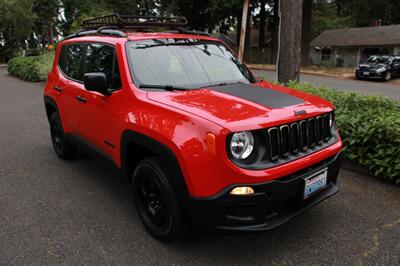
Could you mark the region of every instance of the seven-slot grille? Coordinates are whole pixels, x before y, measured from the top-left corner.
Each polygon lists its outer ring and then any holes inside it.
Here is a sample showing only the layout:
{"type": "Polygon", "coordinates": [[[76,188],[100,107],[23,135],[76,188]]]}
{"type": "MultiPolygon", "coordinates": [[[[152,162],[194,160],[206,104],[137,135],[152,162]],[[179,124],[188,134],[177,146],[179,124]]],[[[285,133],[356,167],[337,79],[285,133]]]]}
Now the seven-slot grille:
{"type": "Polygon", "coordinates": [[[295,156],[301,152],[306,152],[311,149],[317,148],[330,140],[331,136],[331,129],[330,124],[331,114],[326,114],[324,115],[315,117],[299,121],[293,123],[270,128],[267,131],[267,140],[268,144],[267,155],[267,159],[271,161],[276,161],[282,158],[288,158],[291,154],[295,156]]]}

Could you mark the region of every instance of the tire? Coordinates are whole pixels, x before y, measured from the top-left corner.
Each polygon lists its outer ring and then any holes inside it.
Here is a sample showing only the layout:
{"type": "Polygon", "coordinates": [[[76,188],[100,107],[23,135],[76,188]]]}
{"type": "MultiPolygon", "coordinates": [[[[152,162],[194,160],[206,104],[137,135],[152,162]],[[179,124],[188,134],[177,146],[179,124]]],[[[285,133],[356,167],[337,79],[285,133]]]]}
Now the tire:
{"type": "Polygon", "coordinates": [[[73,158],[76,154],[77,150],[77,148],[66,140],[61,121],[58,112],[53,112],[50,117],[50,130],[51,138],[53,145],[53,147],[58,157],[62,159],[69,159],[73,158]]]}
{"type": "Polygon", "coordinates": [[[182,239],[186,234],[187,227],[182,208],[177,197],[174,187],[171,182],[170,175],[164,166],[158,158],[152,157],[143,160],[139,162],[133,174],[132,182],[134,202],[139,216],[144,226],[153,237],[161,241],[170,242],[174,242],[182,239]]]}
{"type": "Polygon", "coordinates": [[[392,77],[391,73],[389,71],[385,74],[384,81],[390,81],[392,77]]]}

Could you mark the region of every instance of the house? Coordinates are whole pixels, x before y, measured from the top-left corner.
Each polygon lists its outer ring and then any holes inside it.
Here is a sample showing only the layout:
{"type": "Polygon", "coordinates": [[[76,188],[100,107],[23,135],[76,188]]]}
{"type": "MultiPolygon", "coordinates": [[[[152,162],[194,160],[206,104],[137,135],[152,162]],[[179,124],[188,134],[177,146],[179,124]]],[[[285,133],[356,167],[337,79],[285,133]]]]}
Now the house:
{"type": "Polygon", "coordinates": [[[363,62],[371,55],[400,55],[400,25],[391,25],[389,26],[369,27],[332,30],[327,30],[323,32],[310,43],[311,48],[310,55],[311,63],[315,65],[325,65],[351,67],[357,66],[359,62],[363,62]]]}

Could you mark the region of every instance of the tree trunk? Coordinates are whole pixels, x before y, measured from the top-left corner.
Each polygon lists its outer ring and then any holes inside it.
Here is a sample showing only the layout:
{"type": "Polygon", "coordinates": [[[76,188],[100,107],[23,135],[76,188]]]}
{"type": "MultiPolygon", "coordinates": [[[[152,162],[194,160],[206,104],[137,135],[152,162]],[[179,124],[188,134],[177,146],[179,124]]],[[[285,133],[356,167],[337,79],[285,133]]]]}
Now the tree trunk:
{"type": "Polygon", "coordinates": [[[259,35],[259,48],[263,48],[265,44],[265,35],[266,17],[266,7],[265,9],[266,4],[266,0],[261,0],[260,3],[260,16],[259,35]]]}
{"type": "Polygon", "coordinates": [[[281,6],[280,35],[279,56],[277,71],[278,69],[278,82],[285,83],[291,80],[299,81],[301,57],[301,38],[302,22],[303,0],[281,0],[281,6]]]}
{"type": "Polygon", "coordinates": [[[241,30],[242,18],[242,14],[238,14],[237,18],[236,35],[236,39],[237,49],[239,46],[240,42],[241,30]]]}
{"type": "Polygon", "coordinates": [[[269,63],[276,64],[278,47],[279,29],[279,0],[274,0],[273,5],[273,12],[272,23],[272,27],[271,32],[272,30],[272,45],[270,51],[271,51],[269,63]]]}
{"type": "Polygon", "coordinates": [[[312,0],[303,0],[304,2],[303,6],[302,33],[302,38],[301,59],[301,65],[304,66],[309,65],[310,47],[311,38],[312,16],[312,0]]]}

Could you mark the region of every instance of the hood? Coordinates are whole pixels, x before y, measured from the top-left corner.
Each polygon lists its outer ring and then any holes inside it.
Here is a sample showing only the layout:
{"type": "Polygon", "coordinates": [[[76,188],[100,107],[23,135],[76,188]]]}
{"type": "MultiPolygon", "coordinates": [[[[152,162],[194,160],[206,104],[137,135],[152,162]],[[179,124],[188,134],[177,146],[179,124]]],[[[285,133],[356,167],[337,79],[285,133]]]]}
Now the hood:
{"type": "Polygon", "coordinates": [[[363,64],[360,64],[359,66],[360,68],[369,69],[375,69],[384,68],[382,67],[387,68],[388,66],[388,65],[383,63],[367,63],[363,64]]]}
{"type": "Polygon", "coordinates": [[[232,131],[249,130],[267,127],[292,121],[294,117],[298,117],[299,120],[308,117],[313,116],[333,110],[333,106],[329,102],[318,97],[314,96],[295,90],[275,85],[265,82],[261,82],[256,84],[235,84],[188,91],[160,92],[149,92],[147,97],[151,100],[176,108],[180,109],[213,122],[232,131]]]}

